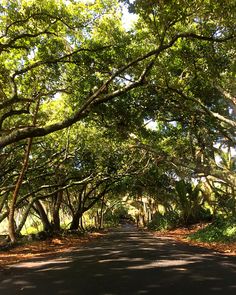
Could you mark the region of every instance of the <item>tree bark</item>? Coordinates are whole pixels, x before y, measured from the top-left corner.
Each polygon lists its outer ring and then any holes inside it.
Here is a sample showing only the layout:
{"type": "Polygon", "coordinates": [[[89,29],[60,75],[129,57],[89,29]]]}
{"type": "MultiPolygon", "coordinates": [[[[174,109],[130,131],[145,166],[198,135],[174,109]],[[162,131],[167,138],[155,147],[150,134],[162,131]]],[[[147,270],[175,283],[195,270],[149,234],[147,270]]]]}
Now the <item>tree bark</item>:
{"type": "Polygon", "coordinates": [[[83,203],[82,201],[83,197],[85,194],[86,188],[86,184],[83,189],[80,193],[79,196],[78,205],[74,214],[73,215],[72,221],[70,226],[70,230],[77,230],[79,227],[80,223],[80,219],[82,216],[83,212],[82,207],[83,203]]]}
{"type": "Polygon", "coordinates": [[[34,202],[35,201],[31,200],[28,205],[24,213],[23,212],[23,216],[21,221],[19,225],[16,230],[16,233],[17,235],[20,234],[21,231],[24,225],[29,214],[31,208],[32,208],[34,202]]]}
{"type": "Polygon", "coordinates": [[[62,200],[63,195],[63,191],[58,191],[55,197],[55,201],[54,205],[52,209],[52,226],[54,231],[59,231],[60,229],[60,217],[59,212],[62,200]]]}
{"type": "Polygon", "coordinates": [[[77,210],[73,217],[70,227],[70,230],[76,230],[78,229],[80,224],[80,220],[82,216],[83,212],[82,214],[82,210],[77,210]]]}
{"type": "Polygon", "coordinates": [[[8,222],[9,222],[8,226],[9,236],[12,243],[15,243],[16,241],[15,223],[14,220],[15,207],[17,199],[23,180],[24,176],[28,166],[30,152],[32,145],[32,143],[33,139],[31,138],[29,139],[28,140],[27,147],[25,153],[23,164],[22,168],[17,180],[13,194],[12,199],[9,210],[9,217],[8,222]]]}
{"type": "Polygon", "coordinates": [[[106,196],[103,196],[101,200],[101,207],[100,216],[99,229],[102,229],[103,227],[103,218],[104,220],[103,215],[104,201],[104,197],[106,196]]]}
{"type": "MultiPolygon", "coordinates": [[[[29,161],[29,157],[32,145],[33,139],[34,138],[28,138],[27,145],[24,157],[22,168],[18,177],[13,194],[12,199],[9,210],[8,228],[9,236],[11,242],[14,243],[16,242],[16,233],[14,215],[15,211],[15,207],[18,195],[24,178],[25,173],[27,170],[29,161]]],[[[38,99],[33,120],[33,126],[37,125],[36,124],[37,114],[39,109],[40,99],[38,99]]]]}
{"type": "Polygon", "coordinates": [[[35,200],[35,205],[39,213],[43,226],[43,230],[46,231],[50,231],[48,232],[52,231],[52,227],[50,223],[47,215],[40,201],[38,199],[36,202],[35,200]]]}

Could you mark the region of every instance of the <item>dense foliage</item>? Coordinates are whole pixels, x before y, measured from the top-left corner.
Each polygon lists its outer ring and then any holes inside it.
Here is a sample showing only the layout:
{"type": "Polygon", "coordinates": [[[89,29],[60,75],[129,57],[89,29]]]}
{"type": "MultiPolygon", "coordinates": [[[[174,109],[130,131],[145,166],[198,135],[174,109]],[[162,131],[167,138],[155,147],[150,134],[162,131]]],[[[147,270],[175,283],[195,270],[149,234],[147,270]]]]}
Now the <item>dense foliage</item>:
{"type": "Polygon", "coordinates": [[[5,227],[7,219],[10,239],[14,242],[25,224],[37,220],[45,231],[58,231],[63,226],[76,230],[92,223],[101,228],[106,217],[112,219],[125,203],[127,214],[131,214],[138,224],[147,225],[157,215],[158,228],[162,215],[172,220],[178,215],[178,224],[188,224],[211,218],[219,214],[236,215],[235,178],[235,117],[236,113],[235,86],[235,22],[236,6],[235,1],[187,1],[183,0],[167,1],[118,1],[114,0],[78,1],[56,1],[13,0],[0,2],[0,158],[2,168],[0,174],[0,221],[5,227]],[[137,19],[132,26],[127,27],[125,9],[137,19]]]}
{"type": "Polygon", "coordinates": [[[224,218],[220,217],[222,218],[217,218],[213,223],[193,234],[190,235],[190,239],[196,240],[202,242],[235,242],[236,240],[236,222],[235,217],[233,218],[224,218]]]}

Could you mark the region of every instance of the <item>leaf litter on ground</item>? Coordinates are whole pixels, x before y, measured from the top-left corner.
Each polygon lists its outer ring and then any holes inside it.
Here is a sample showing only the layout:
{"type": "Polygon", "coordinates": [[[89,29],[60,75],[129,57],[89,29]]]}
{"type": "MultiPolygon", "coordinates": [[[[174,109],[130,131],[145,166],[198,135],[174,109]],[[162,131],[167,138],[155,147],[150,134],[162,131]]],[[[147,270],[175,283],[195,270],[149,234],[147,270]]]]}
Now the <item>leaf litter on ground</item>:
{"type": "Polygon", "coordinates": [[[218,242],[202,242],[189,239],[189,235],[194,233],[203,228],[207,226],[209,224],[198,224],[192,226],[188,228],[182,227],[184,228],[179,228],[172,230],[158,231],[154,232],[155,237],[156,236],[163,236],[170,237],[174,239],[179,242],[183,242],[188,244],[190,245],[197,246],[210,249],[218,252],[225,255],[236,256],[236,242],[230,242],[226,243],[218,242]]]}
{"type": "Polygon", "coordinates": [[[7,269],[9,265],[24,261],[25,260],[35,258],[54,256],[58,256],[62,253],[69,252],[75,248],[81,247],[92,240],[97,239],[103,237],[106,233],[106,231],[102,232],[98,232],[88,233],[84,235],[80,236],[76,235],[60,236],[60,235],[50,238],[44,241],[32,241],[17,245],[17,246],[6,251],[0,251],[0,271],[7,269]]]}

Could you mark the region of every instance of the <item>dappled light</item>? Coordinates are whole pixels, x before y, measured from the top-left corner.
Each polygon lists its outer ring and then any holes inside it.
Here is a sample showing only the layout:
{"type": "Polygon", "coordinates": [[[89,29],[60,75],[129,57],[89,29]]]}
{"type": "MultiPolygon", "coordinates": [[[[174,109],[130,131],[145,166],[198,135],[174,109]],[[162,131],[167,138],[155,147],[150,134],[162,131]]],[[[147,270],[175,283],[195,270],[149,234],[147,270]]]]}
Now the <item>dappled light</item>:
{"type": "Polygon", "coordinates": [[[39,295],[45,294],[120,295],[152,294],[199,295],[236,294],[236,136],[236,96],[235,78],[236,0],[158,0],[0,0],[0,295],[22,294],[39,295]]]}
{"type": "Polygon", "coordinates": [[[236,257],[227,257],[215,254],[209,250],[181,244],[171,238],[155,237],[147,232],[120,230],[116,230],[103,238],[92,242],[72,252],[63,253],[60,258],[34,260],[21,263],[11,266],[11,278],[1,277],[0,291],[4,294],[14,294],[15,290],[21,290],[22,294],[28,294],[34,287],[34,294],[45,294],[49,283],[50,289],[55,294],[77,294],[77,289],[82,294],[118,295],[125,294],[156,294],[160,292],[168,292],[168,294],[184,294],[188,292],[195,294],[202,292],[209,294],[235,294],[236,288],[236,257]]]}

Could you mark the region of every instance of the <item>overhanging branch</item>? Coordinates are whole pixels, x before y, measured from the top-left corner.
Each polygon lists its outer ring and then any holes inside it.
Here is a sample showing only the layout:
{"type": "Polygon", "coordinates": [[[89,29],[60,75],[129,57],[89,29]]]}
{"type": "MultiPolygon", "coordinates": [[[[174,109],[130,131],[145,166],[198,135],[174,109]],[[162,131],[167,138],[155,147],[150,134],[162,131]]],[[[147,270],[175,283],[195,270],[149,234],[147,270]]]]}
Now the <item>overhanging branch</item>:
{"type": "MultiPolygon", "coordinates": [[[[79,110],[70,117],[60,122],[44,127],[29,127],[20,129],[13,131],[8,135],[0,139],[0,147],[6,146],[17,141],[31,137],[37,137],[44,136],[51,133],[68,127],[72,125],[88,115],[91,111],[94,106],[96,105],[112,99],[137,87],[141,85],[144,77],[148,74],[149,70],[148,67],[152,67],[152,63],[154,63],[154,61],[149,62],[149,64],[141,75],[139,80],[135,82],[130,84],[119,90],[114,91],[107,95],[102,97],[100,96],[107,90],[109,85],[113,82],[115,78],[122,74],[128,69],[149,58],[153,56],[156,58],[160,55],[159,54],[171,47],[175,44],[177,40],[182,38],[195,39],[212,42],[225,42],[231,39],[235,38],[235,36],[230,36],[223,38],[216,38],[207,36],[203,36],[192,33],[184,33],[175,35],[167,44],[160,44],[158,48],[147,53],[135,59],[119,69],[113,74],[107,80],[102,86],[91,95],[90,95],[85,99],[85,103],[81,106],[79,110]]],[[[227,118],[225,122],[235,127],[236,123],[230,122],[227,118]]],[[[207,109],[204,109],[212,114],[216,119],[218,114],[214,114],[207,109]]]]}

